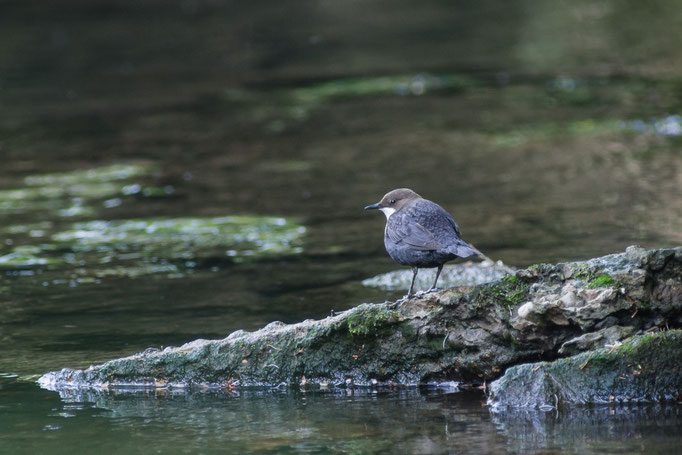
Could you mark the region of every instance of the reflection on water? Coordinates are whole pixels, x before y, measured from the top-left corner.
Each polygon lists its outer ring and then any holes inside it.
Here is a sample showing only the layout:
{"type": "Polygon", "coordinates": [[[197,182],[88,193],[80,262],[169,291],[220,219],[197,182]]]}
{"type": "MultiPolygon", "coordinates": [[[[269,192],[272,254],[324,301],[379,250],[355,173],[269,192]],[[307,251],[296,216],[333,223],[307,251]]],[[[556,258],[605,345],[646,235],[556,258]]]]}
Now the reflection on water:
{"type": "Polygon", "coordinates": [[[526,453],[544,449],[564,450],[576,453],[674,453],[679,450],[679,428],[682,423],[682,408],[679,404],[649,405],[643,404],[586,407],[580,407],[559,412],[525,411],[511,411],[500,414],[493,414],[491,420],[498,432],[507,436],[508,447],[517,453],[526,453]]]}
{"type": "MultiPolygon", "coordinates": [[[[396,269],[382,248],[383,222],[361,210],[394,187],[408,186],[451,211],[469,240],[491,258],[514,266],[591,257],[618,251],[635,242],[652,248],[682,243],[682,161],[679,117],[682,113],[682,10],[674,0],[541,3],[527,0],[461,2],[405,1],[324,2],[309,0],[262,2],[67,0],[58,3],[4,2],[0,21],[0,332],[3,371],[28,375],[65,366],[79,367],[153,347],[176,345],[198,338],[219,338],[236,329],[254,330],[274,320],[292,322],[405,293],[364,287],[361,280],[396,269]],[[186,225],[215,235],[184,239],[186,225]],[[255,231],[243,242],[234,236],[249,228],[255,231]],[[211,223],[229,216],[236,223],[211,223]],[[164,229],[147,232],[157,222],[164,229]]],[[[34,453],[79,445],[109,453],[140,447],[151,451],[161,436],[183,448],[232,440],[223,408],[232,410],[230,425],[245,430],[250,439],[235,437],[235,447],[253,451],[392,451],[397,440],[414,452],[463,451],[573,451],[573,445],[597,453],[611,432],[637,435],[623,450],[637,451],[669,448],[664,430],[681,427],[666,407],[634,412],[632,423],[619,423],[621,414],[591,414],[597,433],[577,419],[544,415],[510,421],[488,414],[478,401],[458,395],[386,394],[343,397],[333,394],[97,398],[110,404],[69,408],[53,394],[3,380],[0,385],[16,418],[0,435],[34,453]],[[130,405],[130,415],[112,419],[118,402],[130,405]],[[200,425],[184,427],[181,419],[211,415],[200,425]],[[340,417],[324,423],[326,406],[340,417]]]]}
{"type": "Polygon", "coordinates": [[[34,390],[34,385],[5,381],[0,391],[3,402],[11,403],[0,418],[0,441],[5,449],[24,448],[59,437],[62,448],[55,447],[56,453],[91,450],[95,441],[105,447],[115,447],[115,453],[147,453],[153,451],[248,453],[428,453],[558,453],[565,451],[580,453],[630,452],[671,453],[678,447],[677,431],[682,423],[682,409],[679,405],[623,406],[572,409],[564,413],[524,412],[491,416],[484,404],[486,399],[481,392],[419,389],[382,390],[336,390],[309,392],[294,390],[266,391],[249,390],[189,394],[162,390],[119,393],[110,392],[61,392],[61,402],[54,393],[34,390]]]}

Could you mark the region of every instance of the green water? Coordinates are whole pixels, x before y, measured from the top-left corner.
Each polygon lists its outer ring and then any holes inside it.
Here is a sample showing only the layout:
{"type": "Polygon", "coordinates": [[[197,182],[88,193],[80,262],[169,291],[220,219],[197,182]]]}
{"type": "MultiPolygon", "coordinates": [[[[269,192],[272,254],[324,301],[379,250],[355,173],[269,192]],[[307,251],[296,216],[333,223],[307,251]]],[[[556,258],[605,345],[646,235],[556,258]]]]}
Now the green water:
{"type": "Polygon", "coordinates": [[[396,268],[382,249],[383,216],[361,210],[392,188],[407,186],[446,207],[460,224],[465,238],[489,256],[513,266],[587,258],[619,251],[632,244],[654,247],[682,244],[682,10],[675,1],[487,1],[450,3],[434,1],[298,2],[121,1],[67,2],[13,1],[0,7],[0,453],[98,452],[103,453],[465,453],[530,452],[555,453],[673,453],[681,442],[680,408],[675,405],[577,410],[563,414],[490,415],[481,392],[408,391],[303,393],[291,391],[184,395],[59,395],[35,387],[30,376],[66,366],[80,367],[153,347],[176,345],[198,338],[219,338],[237,329],[253,330],[275,320],[291,322],[320,317],[364,302],[391,299],[403,294],[364,287],[361,280],[396,268]]]}

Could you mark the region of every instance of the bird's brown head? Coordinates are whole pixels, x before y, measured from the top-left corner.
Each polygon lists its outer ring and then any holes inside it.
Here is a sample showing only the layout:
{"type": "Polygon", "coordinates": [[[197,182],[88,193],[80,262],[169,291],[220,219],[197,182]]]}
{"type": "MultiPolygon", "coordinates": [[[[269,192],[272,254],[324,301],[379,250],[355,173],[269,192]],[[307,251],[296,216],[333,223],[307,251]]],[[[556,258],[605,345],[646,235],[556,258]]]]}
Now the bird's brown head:
{"type": "Polygon", "coordinates": [[[376,209],[381,210],[386,215],[387,219],[394,213],[402,209],[406,205],[416,199],[420,199],[419,195],[410,189],[404,188],[400,188],[388,192],[379,202],[365,207],[365,210],[376,209]]]}

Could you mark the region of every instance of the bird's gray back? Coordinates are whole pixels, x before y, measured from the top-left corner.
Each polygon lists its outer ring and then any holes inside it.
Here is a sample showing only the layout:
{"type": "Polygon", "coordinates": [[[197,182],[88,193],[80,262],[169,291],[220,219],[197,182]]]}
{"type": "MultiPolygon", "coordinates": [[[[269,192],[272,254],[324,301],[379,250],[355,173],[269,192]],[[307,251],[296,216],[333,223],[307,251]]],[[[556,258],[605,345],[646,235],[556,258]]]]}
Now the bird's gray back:
{"type": "Polygon", "coordinates": [[[461,238],[461,232],[458,225],[450,214],[439,205],[431,201],[420,198],[402,209],[401,212],[405,212],[405,217],[414,222],[418,223],[429,231],[437,242],[443,247],[447,247],[455,240],[461,238]]]}

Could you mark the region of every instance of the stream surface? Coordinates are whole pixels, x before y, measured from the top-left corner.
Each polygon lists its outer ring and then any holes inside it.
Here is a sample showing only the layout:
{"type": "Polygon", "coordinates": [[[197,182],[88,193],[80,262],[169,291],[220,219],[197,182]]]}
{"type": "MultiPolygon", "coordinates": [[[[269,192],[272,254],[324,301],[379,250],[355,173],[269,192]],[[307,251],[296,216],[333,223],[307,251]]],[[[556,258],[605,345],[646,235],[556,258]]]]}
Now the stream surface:
{"type": "Polygon", "coordinates": [[[679,404],[595,407],[553,412],[490,414],[482,391],[413,389],[303,392],[295,389],[270,391],[95,393],[56,394],[34,384],[35,375],[67,366],[79,368],[150,348],[178,345],[199,338],[222,338],[236,329],[255,330],[275,320],[292,323],[369,302],[392,300],[405,293],[362,286],[363,280],[398,268],[383,251],[383,216],[361,210],[395,187],[409,187],[446,208],[458,222],[466,239],[491,258],[514,267],[583,259],[621,251],[633,243],[650,248],[682,244],[682,10],[674,0],[539,2],[534,1],[420,2],[370,0],[363,2],[293,1],[262,2],[66,0],[60,2],[8,1],[0,9],[0,453],[677,453],[682,445],[682,409],[679,404]]]}

